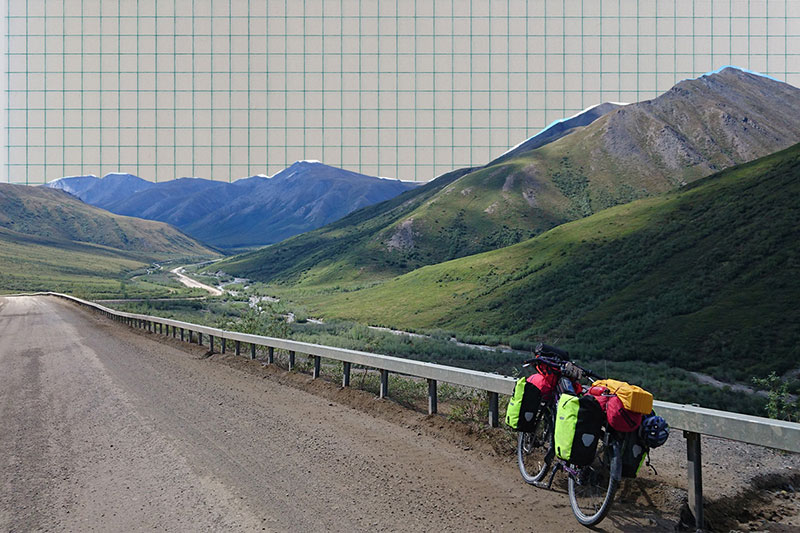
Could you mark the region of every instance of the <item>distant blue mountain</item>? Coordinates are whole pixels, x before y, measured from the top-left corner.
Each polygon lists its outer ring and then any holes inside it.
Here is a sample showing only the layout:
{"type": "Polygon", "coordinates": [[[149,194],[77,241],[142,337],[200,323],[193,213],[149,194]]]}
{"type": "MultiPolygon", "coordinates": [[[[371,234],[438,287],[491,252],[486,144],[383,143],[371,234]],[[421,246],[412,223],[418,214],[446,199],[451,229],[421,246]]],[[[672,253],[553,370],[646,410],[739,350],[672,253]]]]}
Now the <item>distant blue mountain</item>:
{"type": "Polygon", "coordinates": [[[299,161],[271,177],[255,176],[228,183],[196,178],[183,178],[165,182],[153,183],[128,174],[111,174],[101,179],[91,176],[62,178],[47,185],[70,193],[90,204],[118,214],[165,222],[174,225],[191,236],[218,248],[231,249],[268,245],[333,222],[353,211],[391,198],[416,187],[418,183],[377,178],[326,165],[316,161],[299,161]]]}
{"type": "Polygon", "coordinates": [[[127,197],[140,191],[145,190],[156,184],[127,173],[110,173],[101,179],[91,175],[60,178],[46,185],[51,188],[61,189],[79,198],[88,204],[107,209],[107,206],[113,203],[119,198],[127,197]]]}

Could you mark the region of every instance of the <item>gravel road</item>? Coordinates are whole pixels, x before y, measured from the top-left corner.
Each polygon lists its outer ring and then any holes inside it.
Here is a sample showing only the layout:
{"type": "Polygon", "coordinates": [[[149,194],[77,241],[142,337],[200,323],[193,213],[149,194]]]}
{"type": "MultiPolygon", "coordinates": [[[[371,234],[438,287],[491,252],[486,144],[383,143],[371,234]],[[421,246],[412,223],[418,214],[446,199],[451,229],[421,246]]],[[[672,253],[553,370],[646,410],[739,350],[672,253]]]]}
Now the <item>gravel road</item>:
{"type": "MultiPolygon", "coordinates": [[[[544,491],[523,484],[513,461],[440,437],[425,428],[430,419],[409,410],[404,422],[378,415],[390,402],[374,399],[375,415],[335,400],[335,394],[312,394],[286,382],[288,373],[259,373],[235,365],[204,357],[206,349],[130,329],[51,297],[0,297],[0,530],[119,531],[164,530],[297,531],[442,531],[587,531],[574,521],[564,490],[544,491]]],[[[672,530],[672,524],[652,500],[649,505],[615,507],[599,531],[672,530]]]]}
{"type": "Polygon", "coordinates": [[[177,276],[179,282],[190,288],[200,288],[205,290],[215,296],[220,296],[224,293],[219,289],[190,278],[184,274],[184,267],[178,267],[171,270],[171,273],[177,276]]]}

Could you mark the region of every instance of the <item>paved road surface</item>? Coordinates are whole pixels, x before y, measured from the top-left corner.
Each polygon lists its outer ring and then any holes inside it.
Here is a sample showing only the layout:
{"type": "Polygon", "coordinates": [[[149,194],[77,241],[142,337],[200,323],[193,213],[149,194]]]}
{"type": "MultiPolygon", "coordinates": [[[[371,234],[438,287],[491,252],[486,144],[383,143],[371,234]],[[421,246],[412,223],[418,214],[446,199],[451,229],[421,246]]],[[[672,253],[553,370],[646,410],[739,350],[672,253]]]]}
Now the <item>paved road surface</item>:
{"type": "MultiPolygon", "coordinates": [[[[141,530],[394,531],[582,531],[570,513],[566,494],[539,490],[523,485],[512,461],[482,455],[438,438],[289,386],[204,358],[199,348],[134,331],[53,297],[0,297],[0,530],[117,531],[141,530]]],[[[646,523],[618,514],[602,523],[609,530],[638,530],[646,523]]]]}

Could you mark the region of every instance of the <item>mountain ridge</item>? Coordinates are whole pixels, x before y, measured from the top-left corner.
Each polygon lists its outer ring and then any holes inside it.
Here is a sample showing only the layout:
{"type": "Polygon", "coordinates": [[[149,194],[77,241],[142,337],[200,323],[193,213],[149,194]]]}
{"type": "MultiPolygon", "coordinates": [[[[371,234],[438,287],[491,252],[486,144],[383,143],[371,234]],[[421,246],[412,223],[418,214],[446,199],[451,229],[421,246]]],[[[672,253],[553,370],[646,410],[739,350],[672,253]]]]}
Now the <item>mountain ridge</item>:
{"type": "Polygon", "coordinates": [[[270,177],[254,176],[229,183],[195,178],[181,178],[165,182],[151,183],[131,175],[118,179],[115,174],[107,192],[105,179],[66,178],[52,182],[48,186],[72,189],[82,200],[114,213],[170,223],[203,242],[222,248],[241,248],[270,244],[329,223],[359,208],[388,199],[419,186],[416,182],[377,178],[334,167],[315,161],[299,161],[270,177]]]}
{"type": "Polygon", "coordinates": [[[690,370],[711,371],[716,377],[743,380],[775,370],[782,373],[796,369],[800,343],[800,314],[795,303],[800,293],[800,202],[800,143],[785,150],[714,174],[675,191],[618,206],[563,225],[516,245],[421,268],[374,286],[348,290],[298,291],[294,297],[320,318],[349,320],[407,330],[443,328],[464,335],[489,335],[530,341],[555,338],[587,359],[663,362],[690,370]],[[751,357],[754,353],[769,354],[769,358],[751,357]]]}
{"type": "Polygon", "coordinates": [[[86,204],[64,191],[23,185],[0,184],[0,226],[17,233],[31,235],[56,241],[70,241],[88,243],[115,248],[120,250],[175,255],[202,255],[217,256],[218,254],[175,228],[163,223],[116,215],[86,204]]]}
{"type": "Polygon", "coordinates": [[[769,78],[727,67],[717,72],[681,82],[655,99],[614,108],[583,126],[575,126],[543,145],[521,150],[535,136],[491,163],[462,173],[409,210],[394,210],[394,218],[383,212],[380,225],[350,218],[357,227],[345,231],[350,235],[360,234],[360,239],[349,241],[350,249],[342,249],[332,239],[343,231],[341,224],[329,230],[322,228],[307,237],[300,237],[225,262],[225,268],[235,274],[265,281],[317,283],[337,283],[334,270],[350,281],[383,279],[427,265],[510,245],[572,220],[576,220],[609,207],[672,190],[731,165],[744,162],[783,149],[800,139],[800,89],[769,78]],[[327,249],[315,246],[313,252],[304,252],[298,244],[327,241],[327,249]],[[303,269],[287,264],[286,257],[290,248],[303,269]],[[367,223],[372,229],[371,234],[363,231],[367,223]],[[287,265],[280,271],[274,265],[287,265]]]}

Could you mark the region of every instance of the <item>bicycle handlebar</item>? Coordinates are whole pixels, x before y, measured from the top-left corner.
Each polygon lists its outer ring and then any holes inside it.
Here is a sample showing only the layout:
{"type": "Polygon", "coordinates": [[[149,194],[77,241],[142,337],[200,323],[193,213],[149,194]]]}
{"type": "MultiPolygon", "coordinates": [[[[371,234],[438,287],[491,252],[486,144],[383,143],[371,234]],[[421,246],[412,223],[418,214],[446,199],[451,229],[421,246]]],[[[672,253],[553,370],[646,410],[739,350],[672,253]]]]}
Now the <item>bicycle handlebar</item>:
{"type": "MultiPolygon", "coordinates": [[[[529,366],[532,364],[544,364],[559,371],[563,371],[564,366],[569,360],[565,360],[560,357],[557,358],[549,357],[545,355],[537,355],[537,357],[523,362],[523,367],[529,366]]],[[[595,380],[602,379],[602,377],[588,369],[576,364],[577,363],[572,362],[573,365],[581,370],[584,375],[595,380]]],[[[555,348],[560,354],[568,354],[568,352],[555,348]]],[[[537,351],[540,346],[546,346],[541,344],[537,347],[537,351]]],[[[554,348],[547,346],[548,350],[554,348]]]]}

